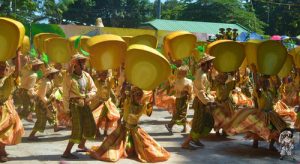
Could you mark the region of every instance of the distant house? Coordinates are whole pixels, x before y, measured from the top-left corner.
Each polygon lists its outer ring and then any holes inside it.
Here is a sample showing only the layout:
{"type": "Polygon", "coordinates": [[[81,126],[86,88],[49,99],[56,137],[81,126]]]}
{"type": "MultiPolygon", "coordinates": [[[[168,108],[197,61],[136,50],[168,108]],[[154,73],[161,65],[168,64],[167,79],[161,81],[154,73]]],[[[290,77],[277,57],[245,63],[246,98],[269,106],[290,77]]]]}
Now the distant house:
{"type": "Polygon", "coordinates": [[[219,33],[219,28],[227,28],[238,29],[238,33],[245,32],[250,32],[250,30],[238,24],[221,23],[207,22],[186,21],[175,20],[171,20],[155,19],[155,20],[148,22],[145,23],[140,26],[140,28],[147,29],[159,30],[170,31],[177,31],[181,30],[188,31],[194,33],[204,33],[208,35],[214,35],[218,33],[219,33]]]}

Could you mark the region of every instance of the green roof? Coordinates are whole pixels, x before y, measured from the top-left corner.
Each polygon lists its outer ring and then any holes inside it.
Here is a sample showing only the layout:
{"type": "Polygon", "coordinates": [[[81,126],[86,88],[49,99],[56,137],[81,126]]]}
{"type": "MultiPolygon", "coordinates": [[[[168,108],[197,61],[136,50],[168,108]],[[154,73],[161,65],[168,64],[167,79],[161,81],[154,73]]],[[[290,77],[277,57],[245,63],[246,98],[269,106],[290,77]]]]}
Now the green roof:
{"type": "Polygon", "coordinates": [[[238,31],[239,33],[244,32],[249,32],[249,30],[242,26],[237,24],[222,23],[206,22],[187,21],[171,20],[155,19],[155,20],[148,22],[145,23],[144,26],[150,26],[157,30],[176,31],[182,30],[196,33],[200,33],[215,34],[219,33],[219,28],[227,28],[238,29],[238,31]]]}

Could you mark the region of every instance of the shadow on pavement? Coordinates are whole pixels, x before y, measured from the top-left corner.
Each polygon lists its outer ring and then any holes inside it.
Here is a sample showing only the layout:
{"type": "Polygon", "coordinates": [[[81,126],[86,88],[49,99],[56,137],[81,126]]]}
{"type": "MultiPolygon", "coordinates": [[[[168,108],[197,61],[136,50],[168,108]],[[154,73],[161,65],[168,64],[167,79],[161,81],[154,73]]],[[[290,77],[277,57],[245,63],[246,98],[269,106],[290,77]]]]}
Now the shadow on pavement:
{"type": "Polygon", "coordinates": [[[30,141],[29,142],[28,137],[23,137],[22,139],[22,143],[32,143],[47,142],[54,142],[67,140],[71,137],[69,136],[65,136],[55,137],[51,137],[51,135],[47,136],[44,136],[48,138],[45,138],[42,136],[37,135],[39,138],[39,140],[35,141],[30,141]]]}
{"type": "Polygon", "coordinates": [[[209,134],[208,136],[202,137],[201,136],[201,140],[208,141],[216,142],[221,141],[231,141],[235,139],[233,139],[221,136],[218,136],[214,134],[209,134]]]}
{"type": "Polygon", "coordinates": [[[264,148],[252,148],[251,145],[233,145],[227,148],[225,147],[222,147],[216,151],[218,152],[216,153],[224,155],[241,157],[246,158],[264,158],[268,157],[277,158],[279,159],[280,155],[279,152],[277,152],[269,151],[268,149],[264,148]]]}
{"type": "Polygon", "coordinates": [[[169,123],[169,121],[165,121],[151,120],[142,120],[144,121],[140,121],[140,125],[146,124],[149,125],[163,125],[169,123]]]}

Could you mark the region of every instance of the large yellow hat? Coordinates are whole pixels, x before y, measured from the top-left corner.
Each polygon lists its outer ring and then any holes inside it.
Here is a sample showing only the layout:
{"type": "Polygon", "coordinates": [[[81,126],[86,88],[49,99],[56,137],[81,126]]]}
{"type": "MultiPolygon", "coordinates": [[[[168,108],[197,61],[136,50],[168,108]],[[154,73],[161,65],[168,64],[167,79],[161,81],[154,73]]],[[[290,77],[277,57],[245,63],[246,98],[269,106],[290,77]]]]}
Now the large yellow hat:
{"type": "Polygon", "coordinates": [[[28,36],[24,36],[23,43],[22,41],[21,51],[23,55],[28,55],[30,51],[31,46],[30,45],[30,40],[28,36]]]}
{"type": "Polygon", "coordinates": [[[170,64],[166,58],[162,54],[156,50],[150,47],[144,45],[140,45],[136,44],[137,45],[131,45],[128,49],[125,58],[125,72],[126,80],[130,83],[144,90],[153,90],[164,81],[167,80],[171,73],[171,69],[170,64]]]}
{"type": "Polygon", "coordinates": [[[128,44],[126,45],[130,45],[130,40],[134,37],[132,36],[122,36],[122,39],[128,44]]]}
{"type": "Polygon", "coordinates": [[[286,77],[291,73],[293,66],[293,57],[291,55],[287,55],[287,57],[284,64],[281,69],[279,73],[278,74],[279,77],[282,78],[286,77]]]}
{"type": "Polygon", "coordinates": [[[192,55],[195,48],[197,39],[196,36],[189,32],[185,31],[176,31],[178,32],[173,32],[165,36],[163,44],[164,44],[164,48],[165,54],[171,56],[172,60],[179,60],[192,55]]]}
{"type": "Polygon", "coordinates": [[[15,57],[16,53],[18,48],[21,47],[25,33],[25,28],[22,23],[19,22],[12,19],[1,17],[0,18],[0,61],[6,61],[14,57],[15,57]]]}
{"type": "Polygon", "coordinates": [[[66,39],[57,37],[55,38],[50,38],[45,41],[45,46],[44,44],[46,54],[49,56],[50,61],[57,63],[66,63],[70,61],[73,54],[72,54],[70,42],[66,39]]]}
{"type": "Polygon", "coordinates": [[[254,64],[257,68],[258,67],[257,64],[257,49],[259,45],[262,41],[258,40],[250,40],[248,41],[243,43],[245,47],[245,52],[246,56],[247,64],[248,65],[254,64]]]}
{"type": "Polygon", "coordinates": [[[289,54],[293,56],[293,58],[296,68],[300,68],[300,46],[297,47],[289,51],[289,54]]]}
{"type": "Polygon", "coordinates": [[[84,51],[88,51],[88,49],[87,42],[89,38],[90,40],[90,37],[88,37],[90,36],[73,36],[69,38],[69,40],[71,44],[71,49],[73,54],[80,53],[81,51],[80,52],[81,47],[84,51]],[[76,48],[75,46],[75,42],[78,38],[79,40],[79,37],[80,37],[80,40],[79,47],[76,48]]]}
{"type": "Polygon", "coordinates": [[[34,46],[35,48],[38,52],[40,54],[44,53],[46,51],[44,45],[45,45],[44,43],[47,39],[51,38],[60,37],[59,35],[51,33],[40,33],[36,35],[35,34],[33,41],[34,46]]]}
{"type": "Polygon", "coordinates": [[[126,43],[120,36],[108,34],[103,34],[105,35],[100,35],[90,38],[87,42],[91,60],[90,60],[92,65],[96,70],[100,71],[110,69],[115,69],[119,67],[124,59],[124,56],[126,51],[127,45],[126,43]]]}
{"type": "Polygon", "coordinates": [[[146,35],[139,35],[131,38],[129,41],[130,44],[128,45],[138,44],[145,45],[156,49],[157,47],[158,42],[156,37],[152,35],[144,34],[146,35]]]}
{"type": "Polygon", "coordinates": [[[272,40],[268,40],[259,44],[257,51],[257,58],[258,70],[261,74],[268,75],[277,75],[281,69],[285,62],[287,55],[287,51],[285,47],[283,46],[281,42],[272,40]]]}
{"type": "Polygon", "coordinates": [[[220,72],[232,72],[238,70],[245,58],[244,47],[241,43],[236,42],[229,40],[218,40],[208,45],[208,53],[216,58],[213,61],[214,68],[215,68],[220,72]]]}

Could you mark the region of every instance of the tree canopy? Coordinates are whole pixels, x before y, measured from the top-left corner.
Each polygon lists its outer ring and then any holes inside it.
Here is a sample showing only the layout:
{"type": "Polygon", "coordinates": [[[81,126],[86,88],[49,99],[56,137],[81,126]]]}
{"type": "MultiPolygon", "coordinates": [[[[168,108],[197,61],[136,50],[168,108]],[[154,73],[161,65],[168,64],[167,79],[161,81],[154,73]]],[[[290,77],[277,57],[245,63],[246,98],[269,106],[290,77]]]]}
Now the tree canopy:
{"type": "MultiPolygon", "coordinates": [[[[161,6],[161,19],[198,21],[228,23],[236,23],[258,33],[271,35],[275,34],[296,36],[300,34],[300,0],[291,1],[287,0],[201,0],[166,0],[161,6]]],[[[157,18],[157,14],[158,0],[153,1],[147,0],[46,0],[0,0],[0,16],[4,16],[11,17],[25,23],[34,23],[43,20],[49,20],[47,22],[55,24],[67,24],[72,23],[74,24],[89,25],[95,24],[96,18],[101,17],[105,26],[120,27],[129,27],[127,28],[137,27],[142,23],[157,18]]]]}

